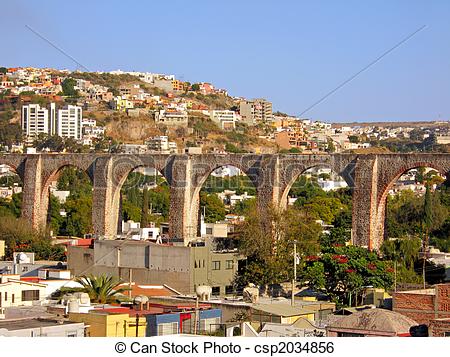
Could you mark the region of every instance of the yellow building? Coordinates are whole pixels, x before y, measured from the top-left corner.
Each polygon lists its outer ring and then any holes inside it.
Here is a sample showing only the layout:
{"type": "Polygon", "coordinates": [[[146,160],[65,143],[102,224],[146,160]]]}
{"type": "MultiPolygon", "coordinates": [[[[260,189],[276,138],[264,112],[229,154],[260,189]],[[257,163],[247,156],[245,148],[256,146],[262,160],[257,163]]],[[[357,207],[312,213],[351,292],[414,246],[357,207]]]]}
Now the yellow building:
{"type": "Polygon", "coordinates": [[[285,324],[292,324],[300,318],[304,318],[310,321],[314,321],[315,313],[313,310],[307,309],[302,307],[292,306],[284,303],[262,304],[253,304],[251,310],[251,320],[255,322],[271,322],[285,324]]]}
{"type": "Polygon", "coordinates": [[[147,325],[145,316],[139,316],[138,323],[137,336],[136,335],[136,324],[137,320],[135,315],[133,315],[128,312],[121,312],[129,309],[118,308],[114,309],[92,310],[87,313],[69,313],[69,320],[75,322],[84,322],[87,327],[86,332],[88,336],[93,337],[146,337],[146,327],[147,325]]]}
{"type": "Polygon", "coordinates": [[[185,83],[179,80],[172,80],[172,87],[173,91],[183,91],[185,88],[185,83]]]}
{"type": "Polygon", "coordinates": [[[114,109],[118,111],[124,111],[124,112],[128,109],[133,109],[134,107],[134,103],[131,101],[130,100],[119,97],[116,97],[114,100],[114,109]]]}

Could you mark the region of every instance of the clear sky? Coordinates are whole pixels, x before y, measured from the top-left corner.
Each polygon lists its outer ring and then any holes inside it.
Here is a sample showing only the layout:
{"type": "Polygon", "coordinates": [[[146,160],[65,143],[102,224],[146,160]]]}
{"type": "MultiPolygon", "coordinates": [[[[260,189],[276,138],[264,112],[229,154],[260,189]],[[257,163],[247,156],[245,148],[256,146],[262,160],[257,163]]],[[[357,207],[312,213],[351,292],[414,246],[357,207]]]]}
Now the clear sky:
{"type": "Polygon", "coordinates": [[[428,26],[308,112],[303,117],[329,121],[450,120],[450,0],[406,1],[263,1],[194,1],[173,0],[157,1],[114,1],[2,0],[0,66],[31,66],[76,69],[77,65],[27,29],[26,24],[67,52],[91,71],[122,69],[174,74],[186,82],[208,81],[219,87],[227,88],[231,95],[266,98],[274,103],[274,109],[294,114],[300,113],[423,25],[428,26]]]}

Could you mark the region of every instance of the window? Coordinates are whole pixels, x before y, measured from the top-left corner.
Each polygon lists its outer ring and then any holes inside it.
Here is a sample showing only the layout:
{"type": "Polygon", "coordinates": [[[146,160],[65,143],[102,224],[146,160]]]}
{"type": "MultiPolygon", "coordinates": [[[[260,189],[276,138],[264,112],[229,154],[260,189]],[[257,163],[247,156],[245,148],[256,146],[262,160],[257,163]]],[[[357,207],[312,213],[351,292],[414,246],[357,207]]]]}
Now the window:
{"type": "Polygon", "coordinates": [[[213,234],[213,230],[212,227],[207,227],[206,230],[206,234],[211,235],[213,234]]]}
{"type": "Polygon", "coordinates": [[[25,290],[23,291],[22,292],[22,301],[36,301],[40,299],[40,294],[39,290],[25,290]]]}
{"type": "Polygon", "coordinates": [[[219,270],[221,269],[220,262],[221,261],[212,261],[212,270],[219,270]]]}
{"type": "Polygon", "coordinates": [[[216,318],[211,318],[201,319],[200,322],[200,331],[209,332],[214,332],[218,330],[220,326],[220,318],[218,317],[216,318]]]}
{"type": "Polygon", "coordinates": [[[234,293],[234,289],[232,285],[229,285],[225,286],[225,293],[226,295],[230,295],[234,293]]]}
{"type": "Polygon", "coordinates": [[[220,295],[220,286],[215,286],[217,287],[212,287],[212,294],[213,296],[217,296],[220,295]]]}
{"type": "Polygon", "coordinates": [[[232,269],[233,269],[234,263],[233,265],[233,260],[226,260],[226,264],[225,269],[229,270],[232,269]]]}
{"type": "Polygon", "coordinates": [[[177,334],[178,332],[178,324],[177,322],[174,322],[170,323],[166,323],[158,324],[158,328],[157,335],[159,336],[177,334]]]}
{"type": "Polygon", "coordinates": [[[75,331],[69,331],[66,333],[66,337],[77,337],[77,332],[75,331]]]}
{"type": "Polygon", "coordinates": [[[5,292],[5,302],[8,301],[8,294],[9,293],[5,292]]]}
{"type": "Polygon", "coordinates": [[[444,332],[444,337],[450,337],[450,331],[446,331],[448,332],[444,332]]]}

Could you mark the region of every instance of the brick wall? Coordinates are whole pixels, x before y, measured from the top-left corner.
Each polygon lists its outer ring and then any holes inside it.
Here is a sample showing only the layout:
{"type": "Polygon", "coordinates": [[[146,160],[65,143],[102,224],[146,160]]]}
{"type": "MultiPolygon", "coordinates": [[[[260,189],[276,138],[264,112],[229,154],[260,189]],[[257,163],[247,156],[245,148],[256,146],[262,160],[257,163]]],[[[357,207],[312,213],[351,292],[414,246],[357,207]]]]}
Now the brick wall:
{"type": "Polygon", "coordinates": [[[415,292],[403,292],[394,294],[393,303],[393,310],[407,316],[420,324],[425,324],[429,325],[432,320],[440,318],[450,318],[450,284],[440,284],[435,287],[434,291],[427,294],[422,294],[415,292]]]}
{"type": "Polygon", "coordinates": [[[429,331],[429,335],[435,337],[445,337],[447,333],[447,337],[450,333],[450,318],[446,319],[437,319],[430,322],[429,331]]]}

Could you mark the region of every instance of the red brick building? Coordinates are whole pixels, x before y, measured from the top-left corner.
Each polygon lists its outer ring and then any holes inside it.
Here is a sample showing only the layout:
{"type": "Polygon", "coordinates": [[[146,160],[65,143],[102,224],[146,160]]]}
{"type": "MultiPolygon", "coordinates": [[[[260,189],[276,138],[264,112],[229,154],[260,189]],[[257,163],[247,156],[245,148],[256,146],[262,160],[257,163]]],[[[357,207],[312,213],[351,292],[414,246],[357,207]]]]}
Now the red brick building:
{"type": "Polygon", "coordinates": [[[430,322],[429,331],[429,335],[435,337],[450,337],[450,318],[445,318],[443,319],[437,319],[433,320],[430,322]]]}
{"type": "Polygon", "coordinates": [[[396,292],[393,297],[393,310],[406,316],[407,316],[421,324],[425,324],[429,326],[432,320],[439,319],[450,319],[450,284],[437,284],[434,288],[399,292],[396,292]]]}

